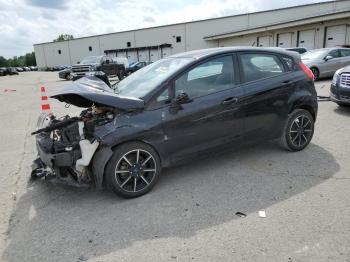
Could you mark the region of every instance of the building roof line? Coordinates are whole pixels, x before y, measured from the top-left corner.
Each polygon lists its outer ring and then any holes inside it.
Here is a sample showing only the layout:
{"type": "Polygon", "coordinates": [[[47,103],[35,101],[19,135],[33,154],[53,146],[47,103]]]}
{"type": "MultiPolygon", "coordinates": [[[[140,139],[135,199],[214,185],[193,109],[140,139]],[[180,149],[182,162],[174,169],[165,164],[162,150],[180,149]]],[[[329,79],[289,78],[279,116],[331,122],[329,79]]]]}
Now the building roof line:
{"type": "Polygon", "coordinates": [[[230,35],[248,31],[260,29],[272,26],[282,25],[305,20],[308,19],[312,19],[321,17],[326,16],[340,14],[350,12],[350,8],[346,9],[344,9],[340,11],[336,12],[328,12],[320,14],[313,16],[309,16],[295,19],[287,21],[279,22],[269,24],[261,25],[263,26],[254,27],[242,28],[238,30],[233,31],[225,32],[218,34],[210,35],[203,37],[203,39],[208,40],[213,40],[222,36],[230,35]]]}
{"type": "Polygon", "coordinates": [[[308,6],[319,5],[330,4],[328,3],[345,2],[350,0],[331,0],[329,1],[319,2],[300,5],[297,5],[280,8],[265,10],[248,13],[244,13],[240,14],[224,16],[205,19],[201,19],[199,20],[182,22],[170,24],[161,25],[157,26],[141,28],[134,29],[121,31],[102,34],[87,36],[75,38],[71,40],[66,40],[55,42],[53,41],[49,42],[45,42],[34,44],[33,43],[34,46],[39,45],[54,43],[59,43],[72,41],[81,39],[97,37],[116,34],[121,33],[135,32],[135,31],[151,29],[160,28],[170,26],[183,25],[201,22],[208,21],[223,19],[228,18],[258,14],[274,11],[284,10],[308,6]]]}

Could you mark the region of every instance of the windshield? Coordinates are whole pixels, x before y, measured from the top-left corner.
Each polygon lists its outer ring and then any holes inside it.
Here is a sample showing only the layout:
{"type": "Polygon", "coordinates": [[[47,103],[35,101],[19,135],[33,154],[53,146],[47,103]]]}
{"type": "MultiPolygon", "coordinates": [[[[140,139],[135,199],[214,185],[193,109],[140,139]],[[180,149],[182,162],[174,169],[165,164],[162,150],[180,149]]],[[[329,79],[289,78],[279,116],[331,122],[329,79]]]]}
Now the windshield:
{"type": "Polygon", "coordinates": [[[126,96],[141,98],[150,92],[176,71],[182,67],[188,64],[194,60],[193,58],[164,58],[166,59],[159,60],[137,71],[118,83],[116,93],[126,96]]]}
{"type": "Polygon", "coordinates": [[[326,56],[329,51],[328,49],[315,49],[317,50],[312,50],[308,51],[300,56],[302,57],[300,58],[305,59],[322,59],[326,56]]]}
{"type": "Polygon", "coordinates": [[[81,62],[81,64],[88,64],[99,63],[101,58],[100,56],[87,56],[89,57],[85,57],[81,62]]]}

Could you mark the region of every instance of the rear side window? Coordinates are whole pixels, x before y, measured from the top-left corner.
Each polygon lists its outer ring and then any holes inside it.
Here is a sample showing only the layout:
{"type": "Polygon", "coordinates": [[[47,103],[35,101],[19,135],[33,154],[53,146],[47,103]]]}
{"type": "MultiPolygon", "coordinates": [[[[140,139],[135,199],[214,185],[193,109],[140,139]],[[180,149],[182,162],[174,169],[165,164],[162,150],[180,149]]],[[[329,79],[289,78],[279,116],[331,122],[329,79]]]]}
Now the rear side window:
{"type": "Polygon", "coordinates": [[[248,82],[266,78],[276,76],[281,74],[285,71],[282,63],[279,58],[275,55],[265,54],[255,54],[251,53],[249,54],[241,54],[240,56],[243,73],[245,82],[248,82]]]}
{"type": "Polygon", "coordinates": [[[288,70],[289,71],[293,71],[295,68],[295,64],[293,59],[289,57],[283,56],[282,59],[286,65],[288,70]]]}
{"type": "Polygon", "coordinates": [[[350,57],[350,50],[345,49],[341,49],[340,52],[342,57],[350,57]]]}

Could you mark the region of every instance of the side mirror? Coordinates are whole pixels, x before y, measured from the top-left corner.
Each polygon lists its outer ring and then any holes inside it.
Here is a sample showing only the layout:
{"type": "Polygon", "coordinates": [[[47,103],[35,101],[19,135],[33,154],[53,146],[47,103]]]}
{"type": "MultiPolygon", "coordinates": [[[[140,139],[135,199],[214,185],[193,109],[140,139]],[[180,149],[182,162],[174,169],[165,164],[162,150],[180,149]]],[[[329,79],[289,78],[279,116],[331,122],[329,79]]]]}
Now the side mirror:
{"type": "Polygon", "coordinates": [[[80,64],[80,61],[77,61],[77,64],[80,64]]]}
{"type": "Polygon", "coordinates": [[[333,56],[328,55],[325,57],[325,61],[327,61],[333,59],[333,56]]]}
{"type": "Polygon", "coordinates": [[[175,98],[175,102],[179,104],[183,104],[192,102],[192,98],[191,100],[186,92],[182,92],[175,98]]]}
{"type": "Polygon", "coordinates": [[[178,112],[178,111],[183,109],[184,108],[180,105],[182,104],[189,103],[193,101],[193,100],[189,98],[188,94],[184,92],[181,92],[176,98],[171,100],[170,111],[173,114],[178,112]]]}

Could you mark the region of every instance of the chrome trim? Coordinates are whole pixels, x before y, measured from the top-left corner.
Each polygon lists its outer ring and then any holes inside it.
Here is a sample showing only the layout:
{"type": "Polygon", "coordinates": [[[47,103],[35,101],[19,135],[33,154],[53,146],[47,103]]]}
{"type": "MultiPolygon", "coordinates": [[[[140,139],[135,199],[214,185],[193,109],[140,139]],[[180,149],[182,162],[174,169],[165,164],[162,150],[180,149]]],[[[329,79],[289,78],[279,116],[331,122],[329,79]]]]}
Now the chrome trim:
{"type": "Polygon", "coordinates": [[[340,87],[350,88],[350,73],[343,73],[340,75],[340,79],[339,83],[340,87]]]}

